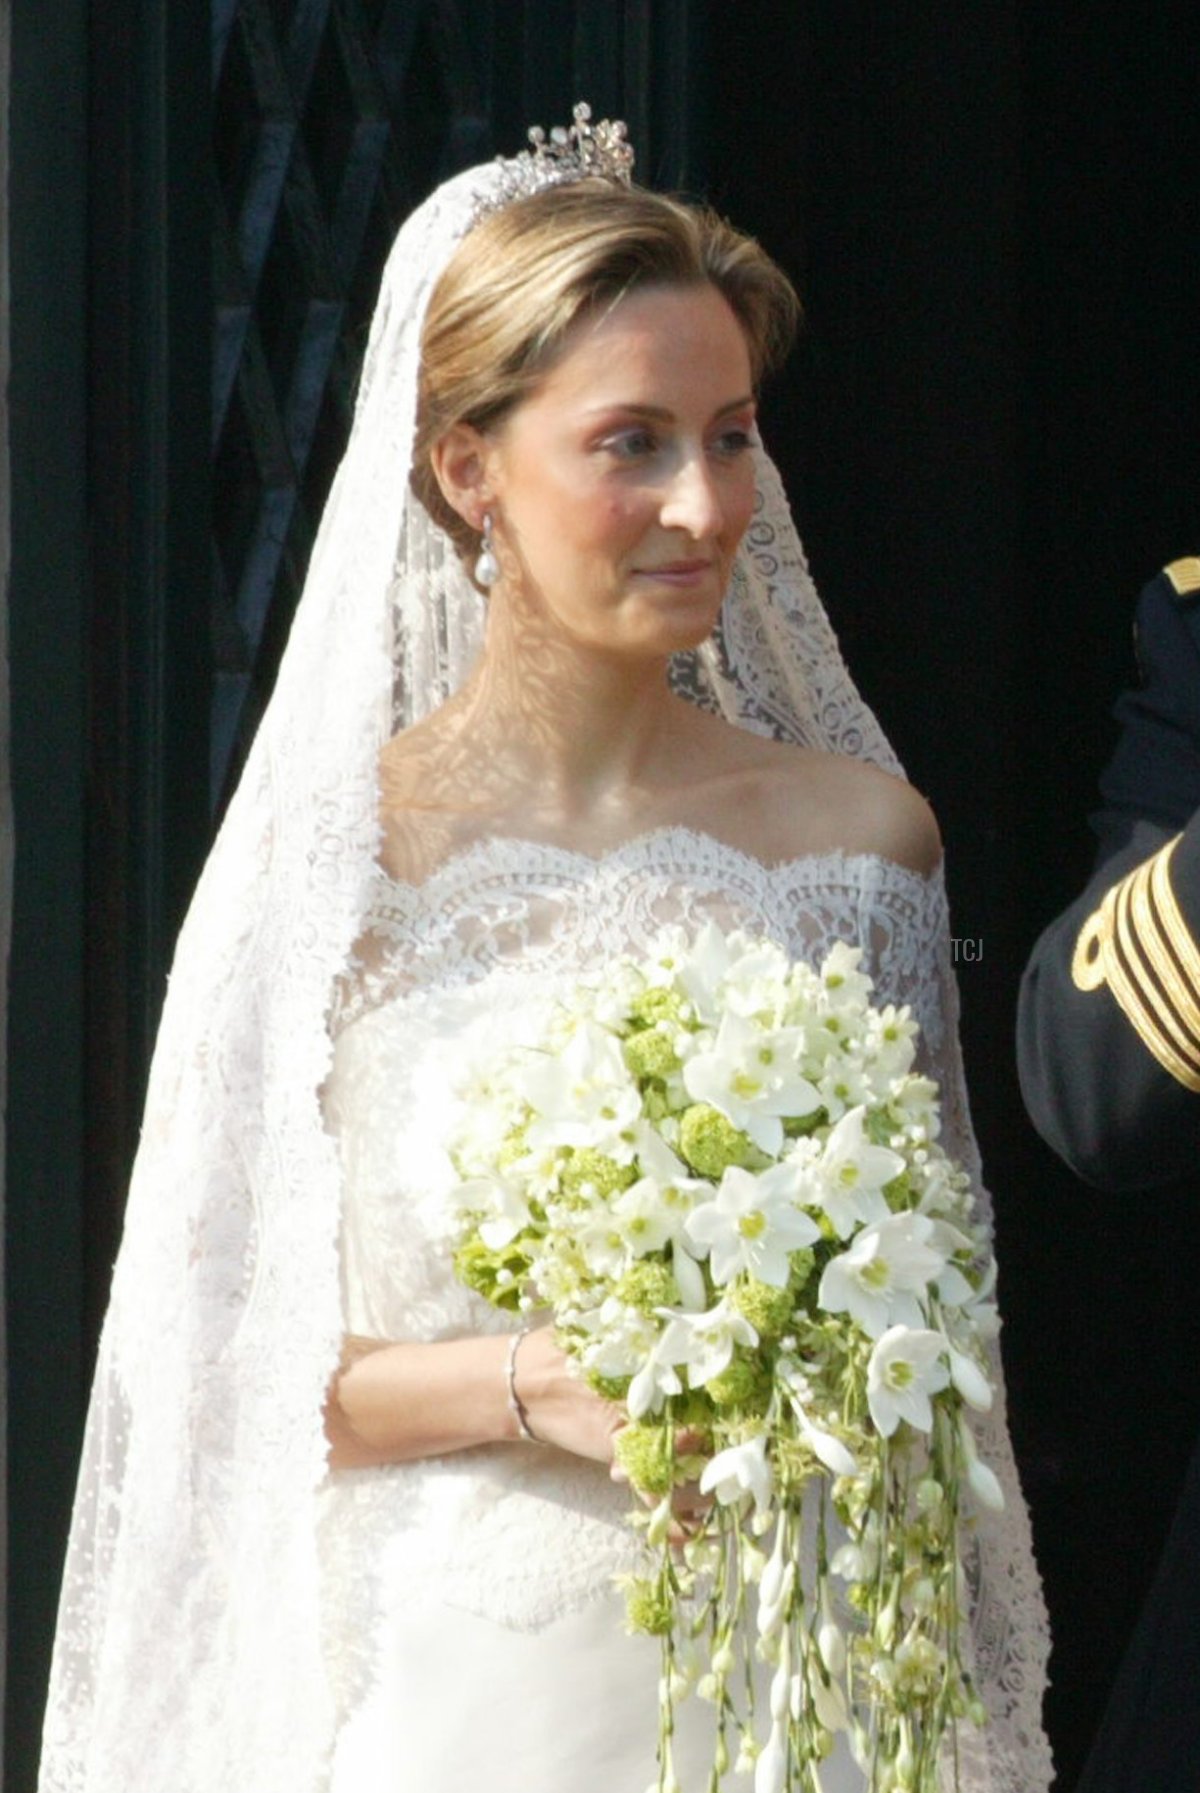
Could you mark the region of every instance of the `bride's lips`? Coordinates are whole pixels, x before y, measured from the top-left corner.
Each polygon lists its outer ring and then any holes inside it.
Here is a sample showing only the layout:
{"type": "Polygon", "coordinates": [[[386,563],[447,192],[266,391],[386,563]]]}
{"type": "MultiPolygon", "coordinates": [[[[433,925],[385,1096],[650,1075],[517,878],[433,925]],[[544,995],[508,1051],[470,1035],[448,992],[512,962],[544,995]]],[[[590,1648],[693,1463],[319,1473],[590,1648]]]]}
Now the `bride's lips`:
{"type": "Polygon", "coordinates": [[[658,582],[684,587],[702,581],[716,563],[709,559],[683,560],[652,566],[635,568],[634,572],[638,576],[658,582]]]}

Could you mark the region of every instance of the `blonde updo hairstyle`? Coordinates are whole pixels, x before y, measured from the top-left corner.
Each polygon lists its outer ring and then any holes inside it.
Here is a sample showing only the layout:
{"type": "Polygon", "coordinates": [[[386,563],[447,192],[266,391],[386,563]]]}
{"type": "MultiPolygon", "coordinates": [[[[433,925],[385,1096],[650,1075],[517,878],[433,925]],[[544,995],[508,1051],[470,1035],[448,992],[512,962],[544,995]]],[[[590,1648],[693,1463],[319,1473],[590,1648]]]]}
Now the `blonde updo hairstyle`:
{"type": "Polygon", "coordinates": [[[799,317],[799,302],[787,277],[756,243],[711,211],[642,189],[591,179],[540,191],[485,217],[471,229],[444,270],[431,294],[423,334],[411,487],[435,521],[445,529],[468,568],[479,549],[479,534],[446,502],[433,471],[430,452],[451,427],[464,422],[484,432],[495,429],[539,385],[575,324],[639,288],[712,286],[722,294],[744,330],[755,384],[787,354],[799,317]]]}

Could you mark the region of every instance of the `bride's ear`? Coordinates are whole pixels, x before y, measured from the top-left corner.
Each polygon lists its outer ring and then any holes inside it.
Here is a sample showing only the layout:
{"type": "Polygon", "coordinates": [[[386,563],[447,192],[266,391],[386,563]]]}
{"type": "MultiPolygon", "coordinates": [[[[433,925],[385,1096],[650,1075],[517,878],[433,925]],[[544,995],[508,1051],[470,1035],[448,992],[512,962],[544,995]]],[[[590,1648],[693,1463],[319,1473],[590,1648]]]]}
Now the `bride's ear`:
{"type": "Polygon", "coordinates": [[[481,529],[483,515],[491,500],[489,472],[491,446],[485,436],[471,424],[460,423],[451,427],[431,449],[430,460],[432,470],[447,504],[475,530],[481,529]]]}

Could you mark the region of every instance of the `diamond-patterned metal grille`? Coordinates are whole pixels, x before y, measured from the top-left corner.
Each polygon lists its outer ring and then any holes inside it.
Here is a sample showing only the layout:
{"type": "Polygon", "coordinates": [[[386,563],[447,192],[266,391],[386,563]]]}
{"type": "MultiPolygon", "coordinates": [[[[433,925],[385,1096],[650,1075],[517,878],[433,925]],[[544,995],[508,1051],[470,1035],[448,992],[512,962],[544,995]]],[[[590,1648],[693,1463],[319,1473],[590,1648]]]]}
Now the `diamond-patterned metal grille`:
{"type": "Polygon", "coordinates": [[[217,808],[230,787],[263,708],[304,576],[314,532],[346,435],[380,268],[400,220],[440,179],[501,147],[513,149],[531,119],[554,123],[581,97],[639,127],[643,177],[658,184],[696,182],[686,149],[695,138],[699,6],[687,0],[213,0],[215,218],[214,481],[214,700],[211,795],[217,808]]]}
{"type": "Polygon", "coordinates": [[[444,171],[488,151],[477,82],[454,5],[365,0],[218,0],[215,10],[216,318],[214,377],[215,650],[217,678],[213,738],[213,796],[218,802],[260,716],[307,563],[315,526],[346,434],[378,270],[399,220],[444,171]]]}

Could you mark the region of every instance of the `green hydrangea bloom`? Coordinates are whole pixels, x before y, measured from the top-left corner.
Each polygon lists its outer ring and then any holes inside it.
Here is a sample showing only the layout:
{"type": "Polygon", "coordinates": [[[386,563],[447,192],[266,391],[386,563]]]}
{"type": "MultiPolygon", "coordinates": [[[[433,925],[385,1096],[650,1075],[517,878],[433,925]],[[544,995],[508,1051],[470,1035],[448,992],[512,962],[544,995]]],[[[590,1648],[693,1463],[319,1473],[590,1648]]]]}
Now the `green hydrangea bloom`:
{"type": "Polygon", "coordinates": [[[677,1463],[664,1426],[632,1422],[617,1434],[614,1443],[614,1457],[636,1489],[648,1495],[661,1497],[670,1492],[676,1481],[677,1463]]]}
{"type": "Polygon", "coordinates": [[[619,1403],[623,1402],[627,1395],[631,1378],[627,1377],[607,1377],[595,1371],[587,1371],[585,1379],[589,1386],[604,1399],[619,1403]]]}
{"type": "Polygon", "coordinates": [[[628,1625],[631,1630],[653,1636],[662,1636],[670,1633],[673,1623],[673,1604],[669,1591],[663,1588],[658,1581],[644,1577],[630,1576],[623,1582],[628,1625]]]}
{"type": "Polygon", "coordinates": [[[528,1155],[527,1124],[521,1124],[510,1129],[500,1146],[496,1156],[498,1168],[505,1169],[518,1162],[528,1155]]]}
{"type": "Polygon", "coordinates": [[[669,1035],[652,1028],[631,1035],[623,1042],[623,1054],[628,1067],[635,1077],[665,1079],[678,1070],[680,1063],[669,1035]]]}
{"type": "Polygon", "coordinates": [[[772,1385],[770,1373],[762,1362],[753,1357],[735,1356],[725,1370],[707,1381],[706,1390],[718,1407],[735,1408],[747,1413],[760,1414],[765,1413],[770,1402],[772,1385]]]}
{"type": "MultiPolygon", "coordinates": [[[[793,1317],[794,1305],[793,1294],[790,1287],[779,1289],[753,1278],[746,1278],[734,1284],[730,1296],[732,1304],[754,1327],[760,1339],[770,1341],[782,1337],[789,1329],[793,1317]]],[[[810,1268],[812,1253],[805,1252],[810,1268]]]]}
{"type": "Polygon", "coordinates": [[[518,1311],[522,1286],[529,1273],[529,1259],[515,1242],[496,1250],[488,1248],[477,1234],[472,1234],[456,1248],[453,1259],[456,1272],[462,1282],[497,1307],[511,1311],[518,1311]]]}
{"type": "Polygon", "coordinates": [[[566,1201],[577,1200],[587,1191],[588,1199],[594,1199],[590,1193],[602,1200],[608,1200],[636,1181],[637,1171],[632,1165],[624,1166],[609,1156],[591,1147],[582,1147],[572,1151],[562,1166],[559,1182],[561,1195],[566,1201]]]}
{"type": "Polygon", "coordinates": [[[634,998],[629,1007],[631,1019],[649,1028],[664,1020],[676,1025],[680,1024],[684,1000],[677,991],[659,986],[650,986],[634,998]]]}
{"type": "Polygon", "coordinates": [[[644,1259],[631,1267],[616,1284],[615,1293],[627,1305],[649,1315],[654,1314],[659,1307],[676,1305],[680,1299],[680,1292],[672,1270],[667,1264],[651,1259],[644,1259]]]}
{"type": "Polygon", "coordinates": [[[730,1166],[748,1167],[757,1155],[752,1141],[716,1109],[707,1104],[701,1103],[690,1106],[680,1119],[679,1150],[690,1166],[701,1175],[717,1181],[730,1166]]]}

